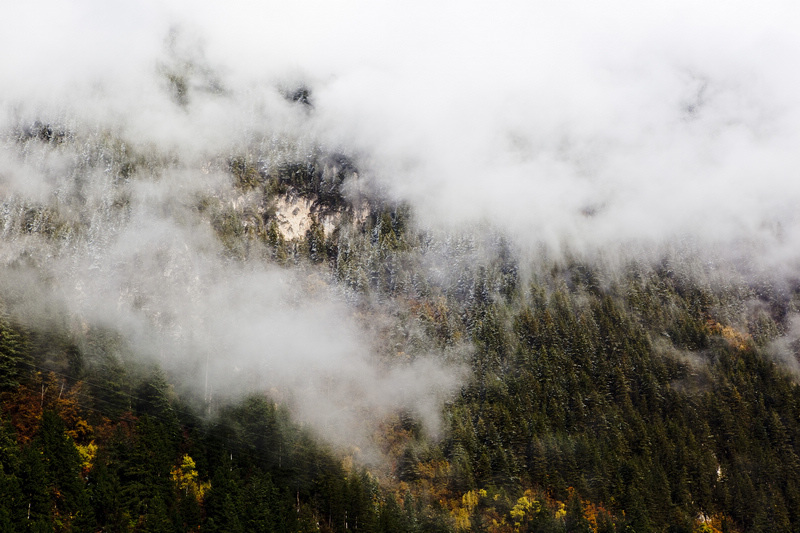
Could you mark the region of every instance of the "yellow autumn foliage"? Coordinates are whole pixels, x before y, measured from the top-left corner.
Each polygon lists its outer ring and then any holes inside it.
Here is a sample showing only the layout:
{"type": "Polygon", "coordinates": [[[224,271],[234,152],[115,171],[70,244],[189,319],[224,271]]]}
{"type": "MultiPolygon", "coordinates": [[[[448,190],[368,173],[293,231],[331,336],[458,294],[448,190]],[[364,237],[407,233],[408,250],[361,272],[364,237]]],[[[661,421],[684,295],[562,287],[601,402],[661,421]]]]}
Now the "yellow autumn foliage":
{"type": "Polygon", "coordinates": [[[487,492],[484,488],[479,490],[471,490],[462,495],[461,500],[461,506],[457,506],[451,510],[451,515],[455,523],[456,529],[462,531],[470,531],[472,528],[470,517],[475,511],[481,499],[487,496],[487,492]]]}
{"type": "Polygon", "coordinates": [[[559,507],[555,514],[555,519],[558,520],[563,519],[566,515],[566,507],[564,503],[559,501],[558,504],[559,507]]]}
{"type": "Polygon", "coordinates": [[[470,518],[470,513],[467,509],[462,507],[458,507],[451,512],[451,516],[453,517],[455,524],[456,530],[461,531],[468,531],[472,530],[470,518]]]}
{"type": "Polygon", "coordinates": [[[541,502],[533,498],[530,491],[526,491],[524,495],[517,500],[517,502],[511,510],[510,513],[516,529],[519,530],[525,521],[540,511],[541,507],[541,502]]]}
{"type": "Polygon", "coordinates": [[[197,473],[195,461],[186,453],[183,457],[180,465],[174,467],[171,472],[171,476],[173,481],[179,489],[183,491],[185,495],[192,495],[196,498],[198,502],[202,501],[205,493],[211,486],[210,482],[201,482],[197,473]]]}
{"type": "Polygon", "coordinates": [[[751,339],[750,335],[745,333],[740,332],[732,327],[723,325],[711,318],[707,318],[706,322],[709,329],[712,334],[719,335],[734,347],[739,350],[745,350],[747,347],[751,339]]]}
{"type": "Polygon", "coordinates": [[[94,459],[97,451],[97,447],[93,441],[86,445],[82,445],[76,444],[75,446],[80,456],[81,465],[83,472],[87,472],[92,469],[94,459]]]}

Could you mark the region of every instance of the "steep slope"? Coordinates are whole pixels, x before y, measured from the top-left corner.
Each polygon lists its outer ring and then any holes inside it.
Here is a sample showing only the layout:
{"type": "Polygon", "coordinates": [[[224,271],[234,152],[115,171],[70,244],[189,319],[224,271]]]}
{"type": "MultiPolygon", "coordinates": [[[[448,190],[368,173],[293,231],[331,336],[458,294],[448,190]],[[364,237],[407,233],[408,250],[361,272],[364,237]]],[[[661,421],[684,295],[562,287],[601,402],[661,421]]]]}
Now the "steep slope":
{"type": "MultiPolygon", "coordinates": [[[[444,233],[416,226],[411,208],[356,189],[356,161],[312,150],[304,163],[269,164],[280,157],[271,151],[243,158],[205,158],[200,170],[168,154],[132,147],[109,132],[83,134],[33,122],[6,139],[13,173],[29,168],[49,187],[43,195],[13,193],[4,199],[3,321],[0,351],[3,374],[3,523],[5,528],[156,530],[451,531],[791,531],[800,523],[800,391],[797,384],[793,318],[799,310],[800,285],[738,273],[733,264],[707,261],[700,250],[666,252],[658,262],[631,260],[622,268],[576,257],[521,259],[522,255],[500,232],[479,226],[444,233]],[[293,344],[262,368],[258,357],[242,359],[225,330],[241,331],[225,315],[248,316],[223,305],[204,315],[202,292],[221,282],[263,296],[245,273],[263,267],[298,274],[277,279],[295,288],[267,304],[297,320],[324,326],[314,315],[290,311],[304,298],[319,305],[319,294],[338,294],[369,348],[369,359],[332,359],[341,369],[317,359],[299,373],[292,370],[293,344]],[[200,346],[193,338],[232,349],[209,374],[209,358],[181,355],[200,346]],[[349,414],[338,418],[317,400],[310,408],[302,396],[317,390],[349,414]],[[366,363],[382,381],[378,397],[361,385],[366,363]],[[309,226],[288,233],[286,208],[293,206],[309,226]],[[171,305],[170,284],[188,293],[194,306],[171,305]],[[100,316],[89,309],[110,300],[125,314],[100,316]],[[358,419],[358,431],[344,438],[335,426],[358,419]],[[132,255],[117,251],[131,238],[139,239],[132,255]],[[154,216],[173,236],[152,228],[154,216]],[[105,279],[100,295],[90,277],[105,279]],[[153,251],[138,248],[155,237],[153,251]]],[[[238,309],[252,309],[243,297],[238,309]]]]}

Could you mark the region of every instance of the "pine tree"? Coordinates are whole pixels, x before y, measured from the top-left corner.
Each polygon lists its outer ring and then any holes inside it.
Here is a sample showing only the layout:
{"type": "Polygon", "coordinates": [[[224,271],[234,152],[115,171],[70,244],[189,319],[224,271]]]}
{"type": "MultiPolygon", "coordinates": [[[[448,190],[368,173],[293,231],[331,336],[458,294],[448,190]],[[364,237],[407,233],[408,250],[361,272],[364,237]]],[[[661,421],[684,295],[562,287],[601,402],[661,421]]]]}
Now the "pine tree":
{"type": "Polygon", "coordinates": [[[0,314],[0,392],[15,390],[20,384],[20,376],[21,366],[28,355],[28,346],[22,334],[12,328],[7,318],[0,314]]]}
{"type": "Polygon", "coordinates": [[[65,434],[65,426],[60,417],[53,411],[47,410],[43,413],[40,433],[34,444],[41,454],[45,468],[47,485],[51,492],[57,519],[80,531],[94,524],[94,517],[87,490],[81,476],[81,462],[79,453],[71,438],[65,434]]]}
{"type": "Polygon", "coordinates": [[[4,420],[0,420],[0,531],[17,531],[18,526],[23,523],[25,508],[25,498],[19,477],[20,471],[20,451],[14,439],[13,430],[4,420]]]}

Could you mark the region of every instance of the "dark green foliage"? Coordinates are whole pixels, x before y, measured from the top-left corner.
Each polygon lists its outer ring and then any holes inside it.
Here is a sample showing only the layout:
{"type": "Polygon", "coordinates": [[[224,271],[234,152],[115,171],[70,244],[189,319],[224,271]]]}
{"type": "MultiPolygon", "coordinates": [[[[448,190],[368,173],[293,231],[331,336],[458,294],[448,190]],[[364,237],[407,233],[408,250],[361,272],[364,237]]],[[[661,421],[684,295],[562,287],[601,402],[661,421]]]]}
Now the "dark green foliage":
{"type": "Polygon", "coordinates": [[[48,476],[40,450],[34,446],[26,446],[22,451],[19,480],[22,488],[25,517],[25,525],[29,531],[47,531],[53,523],[55,518],[52,511],[53,507],[51,488],[48,484],[48,476]]]}
{"type": "Polygon", "coordinates": [[[327,255],[326,250],[325,235],[322,225],[316,217],[312,216],[310,228],[306,231],[306,243],[308,250],[309,259],[314,263],[320,263],[325,260],[327,255]]]}
{"type": "Polygon", "coordinates": [[[264,176],[262,176],[257,167],[242,157],[235,157],[229,161],[229,170],[236,180],[235,184],[239,187],[245,190],[254,188],[264,181],[264,176]]]}
{"type": "Polygon", "coordinates": [[[589,521],[585,518],[583,506],[580,497],[577,492],[573,492],[570,496],[567,505],[565,520],[565,528],[567,533],[593,533],[589,521]]]}
{"type": "Polygon", "coordinates": [[[311,100],[311,91],[306,85],[302,85],[290,91],[286,91],[285,95],[287,100],[301,104],[308,107],[313,107],[311,100]]]}
{"type": "Polygon", "coordinates": [[[272,188],[278,192],[292,192],[314,200],[316,206],[323,211],[334,209],[347,209],[348,205],[344,198],[341,187],[345,179],[357,172],[353,160],[344,154],[336,153],[329,154],[323,153],[314,153],[306,161],[286,163],[280,165],[274,177],[276,181],[272,188]]]}
{"type": "Polygon", "coordinates": [[[270,220],[267,232],[267,242],[269,245],[272,252],[273,259],[279,264],[284,264],[288,258],[288,252],[284,238],[275,220],[270,220]]]}
{"type": "Polygon", "coordinates": [[[170,386],[164,373],[157,368],[147,379],[143,381],[135,391],[136,405],[136,413],[139,415],[145,415],[158,422],[167,426],[172,426],[173,430],[177,430],[178,420],[172,405],[171,399],[170,386]]]}
{"type": "MultiPolygon", "coordinates": [[[[460,392],[445,404],[443,440],[427,441],[418,421],[404,414],[397,428],[405,440],[394,449],[385,487],[365,469],[343,467],[341,458],[291,421],[287,410],[262,394],[229,406],[211,406],[202,416],[180,403],[163,372],[126,367],[123,343],[110,331],[66,332],[54,327],[24,333],[8,319],[0,320],[0,381],[5,405],[14,404],[16,389],[33,370],[54,370],[66,384],[84,379],[89,394],[77,400],[96,430],[97,454],[84,470],[76,447],[56,413],[44,411],[38,432],[29,444],[17,443],[11,426],[0,427],[0,530],[219,531],[452,531],[462,495],[484,488],[490,493],[468,512],[473,530],[489,530],[495,520],[511,524],[511,511],[522,494],[539,494],[540,505],[524,516],[522,531],[588,531],[587,512],[598,504],[597,531],[693,531],[700,516],[718,517],[734,531],[793,531],[800,525],[800,392],[795,378],[770,358],[771,343],[786,331],[799,300],[797,288],[779,290],[761,283],[718,286],[684,273],[668,261],[653,267],[632,265],[620,274],[574,258],[532,267],[521,265],[509,241],[496,235],[430,235],[417,231],[407,207],[374,200],[366,217],[357,220],[341,186],[356,173],[353,161],[344,155],[316,152],[303,159],[271,168],[253,157],[224,158],[237,187],[267,204],[273,194],[299,195],[311,200],[313,217],[304,237],[286,243],[268,206],[261,211],[204,208],[232,262],[249,255],[253,241],[266,246],[262,259],[330,273],[365,314],[391,322],[377,343],[387,361],[437,353],[470,369],[460,392]],[[178,487],[175,471],[187,455],[196,463],[197,485],[210,483],[203,494],[178,487]],[[321,217],[334,212],[341,217],[338,228],[326,234],[321,217]],[[431,475],[432,464],[446,465],[431,475]]],[[[23,218],[26,231],[55,235],[59,222],[42,209],[31,208],[23,218]]],[[[138,170],[117,161],[114,172],[124,179],[138,170]]],[[[32,138],[55,142],[39,131],[32,138]]]]}
{"type": "Polygon", "coordinates": [[[31,140],[37,140],[44,143],[59,144],[69,140],[72,133],[54,124],[44,123],[39,120],[35,120],[32,124],[23,126],[18,132],[16,136],[18,142],[25,142],[31,140]]]}
{"type": "Polygon", "coordinates": [[[90,480],[88,484],[91,504],[98,524],[104,524],[110,530],[125,531],[130,520],[130,515],[124,507],[122,499],[122,488],[121,481],[113,465],[108,465],[108,455],[104,454],[98,457],[92,469],[90,480]]]}
{"type": "Polygon", "coordinates": [[[0,531],[16,531],[18,526],[21,522],[27,501],[19,477],[21,473],[21,453],[14,439],[13,431],[5,420],[0,420],[0,502],[5,502],[0,509],[0,531]]]}
{"type": "MultiPolygon", "coordinates": [[[[473,360],[473,378],[452,410],[451,431],[444,446],[454,467],[453,488],[461,492],[472,486],[541,486],[560,499],[566,499],[567,487],[574,487],[592,501],[615,503],[616,510],[625,512],[624,528],[637,531],[661,530],[668,525],[690,528],[696,514],[728,514],[745,530],[783,530],[797,519],[797,449],[786,444],[788,420],[796,433],[799,410],[797,385],[751,346],[745,349],[713,329],[712,309],[720,304],[719,296],[670,279],[652,277],[620,300],[618,292],[601,289],[590,271],[573,271],[574,293],[562,286],[549,293],[544,287],[533,287],[528,300],[504,326],[499,317],[508,314],[508,305],[493,297],[488,272],[478,268],[465,316],[477,350],[473,360]],[[655,349],[651,340],[663,332],[676,349],[697,351],[700,369],[655,349]]],[[[567,519],[568,527],[582,527],[573,501],[574,523],[567,519]]]]}
{"type": "Polygon", "coordinates": [[[23,369],[23,365],[27,362],[28,346],[24,337],[19,331],[14,329],[5,317],[0,317],[0,391],[5,391],[12,390],[20,385],[19,378],[23,369]]]}
{"type": "Polygon", "coordinates": [[[33,445],[39,448],[47,472],[48,484],[54,494],[56,512],[76,530],[80,530],[94,523],[93,513],[81,474],[81,464],[79,454],[72,440],[65,433],[65,427],[60,417],[55,413],[48,410],[43,413],[39,436],[33,445]]]}
{"type": "Polygon", "coordinates": [[[165,74],[168,84],[170,96],[175,104],[183,108],[187,107],[189,103],[189,87],[187,77],[179,73],[171,72],[165,74]]]}
{"type": "Polygon", "coordinates": [[[93,527],[95,519],[86,485],[81,475],[80,457],[72,439],[65,434],[64,423],[56,413],[46,410],[43,414],[38,437],[18,452],[12,449],[10,441],[6,441],[7,466],[16,472],[7,473],[8,484],[2,489],[10,498],[3,501],[3,510],[0,514],[0,520],[7,518],[13,520],[21,530],[34,531],[56,530],[63,531],[84,531],[93,527]],[[20,462],[15,461],[18,454],[20,462]]]}

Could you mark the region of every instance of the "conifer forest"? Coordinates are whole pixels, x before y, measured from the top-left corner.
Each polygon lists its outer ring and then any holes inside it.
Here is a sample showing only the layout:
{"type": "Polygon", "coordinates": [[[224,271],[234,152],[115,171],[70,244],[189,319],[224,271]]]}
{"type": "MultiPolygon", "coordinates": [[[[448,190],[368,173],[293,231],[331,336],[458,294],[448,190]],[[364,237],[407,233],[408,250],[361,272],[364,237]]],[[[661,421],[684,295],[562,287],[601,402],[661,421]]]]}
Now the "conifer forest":
{"type": "Polygon", "coordinates": [[[0,21],[0,123],[0,532],[414,532],[707,533],[800,532],[800,224],[797,217],[800,122],[796,77],[785,64],[798,42],[791,24],[770,16],[762,27],[753,11],[683,20],[688,3],[633,10],[626,26],[602,8],[525,7],[520,17],[467,5],[436,7],[424,22],[417,2],[401,9],[348,2],[343,12],[319,2],[293,7],[211,9],[168,3],[172,9],[48,3],[52,18],[29,7],[0,7],[0,18],[41,25],[41,40],[13,57],[7,50],[27,32],[0,21]]]}

